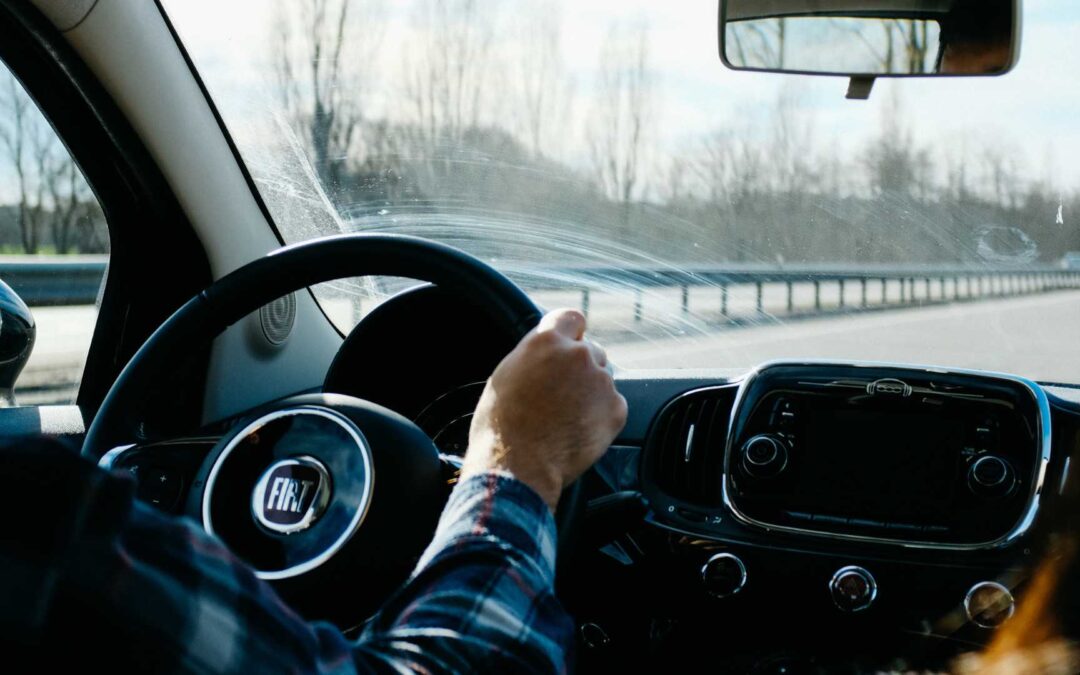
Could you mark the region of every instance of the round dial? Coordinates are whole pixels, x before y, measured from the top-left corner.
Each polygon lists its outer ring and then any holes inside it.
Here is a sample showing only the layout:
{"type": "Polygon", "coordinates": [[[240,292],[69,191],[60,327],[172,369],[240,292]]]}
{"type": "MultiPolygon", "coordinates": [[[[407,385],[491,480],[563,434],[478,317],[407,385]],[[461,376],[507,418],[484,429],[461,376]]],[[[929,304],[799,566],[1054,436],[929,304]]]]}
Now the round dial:
{"type": "Polygon", "coordinates": [[[744,445],[742,451],[742,465],[745,472],[754,478],[768,478],[778,475],[786,468],[788,461],[788,455],[786,443],[781,439],[772,435],[763,434],[752,437],[744,445]]]}

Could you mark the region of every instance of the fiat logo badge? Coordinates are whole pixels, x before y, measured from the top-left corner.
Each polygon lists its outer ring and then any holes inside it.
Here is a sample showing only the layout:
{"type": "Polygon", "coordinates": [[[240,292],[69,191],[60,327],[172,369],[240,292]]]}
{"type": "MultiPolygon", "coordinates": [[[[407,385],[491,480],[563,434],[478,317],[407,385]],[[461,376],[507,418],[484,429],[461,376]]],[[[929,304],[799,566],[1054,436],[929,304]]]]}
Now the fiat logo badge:
{"type": "Polygon", "coordinates": [[[267,469],[256,484],[252,497],[252,511],[257,522],[266,529],[279,534],[292,534],[308,528],[323,514],[329,502],[332,490],[328,471],[322,463],[310,456],[299,456],[278,461],[267,469]]]}

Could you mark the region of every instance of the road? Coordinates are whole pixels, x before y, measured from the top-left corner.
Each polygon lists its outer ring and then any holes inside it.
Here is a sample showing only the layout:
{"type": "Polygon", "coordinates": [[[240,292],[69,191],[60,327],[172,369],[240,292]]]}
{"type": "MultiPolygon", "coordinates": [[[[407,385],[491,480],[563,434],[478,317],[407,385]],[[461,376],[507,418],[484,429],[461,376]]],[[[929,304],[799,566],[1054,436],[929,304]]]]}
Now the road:
{"type": "MultiPolygon", "coordinates": [[[[1064,291],[1015,297],[793,319],[784,317],[782,294],[776,289],[766,289],[766,316],[756,317],[749,289],[739,289],[729,297],[731,315],[745,317],[741,323],[731,326],[720,320],[716,288],[707,293],[699,290],[691,297],[691,320],[683,319],[678,292],[654,292],[647,296],[641,321],[633,320],[633,297],[593,297],[589,322],[618,365],[632,368],[747,367],[776,358],[821,358],[894,361],[1012,372],[1043,381],[1080,383],[1080,291],[1064,291]]],[[[38,326],[38,341],[16,392],[22,404],[71,402],[97,316],[94,307],[52,307],[33,309],[38,326]]],[[[330,314],[347,331],[356,320],[350,302],[329,305],[330,314]]],[[[539,294],[537,300],[544,306],[579,305],[578,293],[539,294]]],[[[838,299],[826,294],[826,309],[838,299]]],[[[799,307],[809,306],[810,298],[800,298],[799,307]]]]}
{"type": "Polygon", "coordinates": [[[615,362],[628,368],[714,367],[743,367],[778,358],[815,358],[877,360],[1011,372],[1042,381],[1080,383],[1080,291],[1061,291],[1048,294],[808,319],[782,325],[755,325],[721,331],[709,336],[625,341],[606,345],[615,362]]]}

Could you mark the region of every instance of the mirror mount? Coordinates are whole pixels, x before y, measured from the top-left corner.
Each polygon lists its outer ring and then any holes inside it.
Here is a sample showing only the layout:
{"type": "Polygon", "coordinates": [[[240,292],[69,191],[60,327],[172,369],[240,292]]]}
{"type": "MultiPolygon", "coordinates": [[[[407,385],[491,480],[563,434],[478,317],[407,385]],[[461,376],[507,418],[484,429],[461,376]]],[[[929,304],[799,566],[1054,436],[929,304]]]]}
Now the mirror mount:
{"type": "Polygon", "coordinates": [[[850,78],[846,98],[850,100],[868,100],[872,91],[876,78],[871,77],[854,76],[850,78]]]}
{"type": "Polygon", "coordinates": [[[11,407],[15,405],[14,388],[16,382],[31,354],[36,337],[36,326],[29,308],[10,286],[0,280],[0,407],[11,407]]]}

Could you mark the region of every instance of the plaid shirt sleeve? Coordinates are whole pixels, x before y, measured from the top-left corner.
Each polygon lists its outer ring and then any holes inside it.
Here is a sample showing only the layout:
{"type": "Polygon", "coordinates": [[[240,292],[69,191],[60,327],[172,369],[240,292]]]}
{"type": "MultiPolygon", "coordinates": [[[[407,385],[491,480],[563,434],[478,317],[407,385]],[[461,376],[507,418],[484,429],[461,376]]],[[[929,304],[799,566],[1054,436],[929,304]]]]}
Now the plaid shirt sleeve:
{"type": "MultiPolygon", "coordinates": [[[[37,563],[11,568],[32,574],[0,580],[0,587],[23,584],[19,597],[28,599],[19,620],[32,617],[38,632],[24,628],[18,643],[44,654],[60,646],[51,656],[148,672],[390,672],[394,673],[499,672],[551,673],[565,671],[572,632],[571,622],[554,595],[555,525],[546,504],[530,488],[508,476],[492,473],[473,476],[455,486],[434,538],[410,580],[388,602],[356,642],[347,640],[335,626],[304,621],[227,549],[190,520],[166,517],[133,500],[130,483],[84,466],[81,486],[79,516],[68,542],[37,546],[37,563]],[[51,546],[53,555],[40,555],[51,546]]],[[[0,611],[0,629],[7,622],[0,611]]]]}

